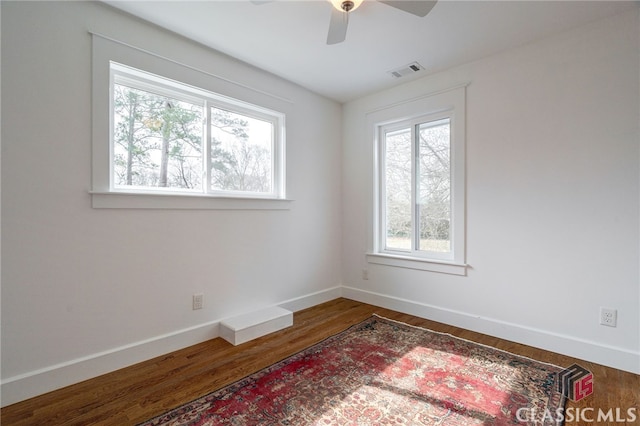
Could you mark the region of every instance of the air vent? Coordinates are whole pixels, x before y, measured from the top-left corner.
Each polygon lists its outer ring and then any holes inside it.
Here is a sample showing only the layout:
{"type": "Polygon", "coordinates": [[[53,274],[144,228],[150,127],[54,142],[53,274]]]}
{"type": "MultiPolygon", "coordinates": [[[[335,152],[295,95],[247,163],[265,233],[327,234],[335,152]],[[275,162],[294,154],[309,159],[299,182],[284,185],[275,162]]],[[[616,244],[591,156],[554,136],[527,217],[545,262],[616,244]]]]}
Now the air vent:
{"type": "Polygon", "coordinates": [[[401,78],[406,76],[411,75],[424,70],[423,66],[416,62],[412,63],[404,66],[394,70],[387,72],[395,78],[401,78]]]}

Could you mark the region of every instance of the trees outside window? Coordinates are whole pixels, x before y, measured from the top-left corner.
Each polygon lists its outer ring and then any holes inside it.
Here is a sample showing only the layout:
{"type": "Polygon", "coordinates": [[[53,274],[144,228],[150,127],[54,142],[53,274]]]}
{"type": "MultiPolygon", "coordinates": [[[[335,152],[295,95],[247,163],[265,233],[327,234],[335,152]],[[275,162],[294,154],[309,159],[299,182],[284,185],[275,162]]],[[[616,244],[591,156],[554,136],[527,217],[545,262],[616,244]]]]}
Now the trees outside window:
{"type": "Polygon", "coordinates": [[[373,162],[374,172],[371,223],[371,236],[366,260],[370,263],[465,276],[467,269],[465,247],[466,233],[465,182],[465,137],[466,83],[455,87],[426,94],[418,94],[412,99],[372,110],[367,115],[368,132],[374,148],[373,162]]]}
{"type": "Polygon", "coordinates": [[[450,118],[426,122],[405,122],[382,128],[381,133],[383,160],[384,223],[383,248],[391,251],[447,253],[451,252],[451,169],[450,118]]]}
{"type": "Polygon", "coordinates": [[[112,100],[112,142],[111,152],[112,186],[114,190],[158,191],[215,194],[282,196],[280,188],[284,164],[278,160],[283,148],[282,134],[283,116],[246,104],[240,106],[238,101],[228,105],[215,95],[154,76],[145,79],[145,73],[115,65],[113,69],[112,100]]]}

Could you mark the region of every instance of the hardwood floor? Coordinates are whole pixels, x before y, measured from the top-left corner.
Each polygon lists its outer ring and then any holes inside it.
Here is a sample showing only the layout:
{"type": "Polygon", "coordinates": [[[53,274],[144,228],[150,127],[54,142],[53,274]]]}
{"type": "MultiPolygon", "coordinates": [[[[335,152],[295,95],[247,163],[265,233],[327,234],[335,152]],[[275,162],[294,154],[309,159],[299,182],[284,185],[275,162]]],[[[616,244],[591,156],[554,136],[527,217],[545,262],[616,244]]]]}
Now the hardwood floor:
{"type": "MultiPolygon", "coordinates": [[[[235,347],[220,338],[203,343],[77,384],[3,408],[1,414],[1,425],[134,425],[231,383],[320,341],[325,338],[365,319],[374,313],[393,319],[439,331],[560,366],[568,366],[577,363],[590,370],[594,376],[594,393],[578,403],[569,401],[566,407],[602,409],[606,412],[619,406],[625,419],[628,408],[634,407],[638,419],[630,424],[640,424],[640,376],[588,362],[511,342],[377,307],[345,299],[338,299],[294,314],[293,327],[235,347]]],[[[569,422],[566,424],[607,424],[599,423],[569,422]]],[[[592,411],[586,418],[594,417],[592,411]]]]}

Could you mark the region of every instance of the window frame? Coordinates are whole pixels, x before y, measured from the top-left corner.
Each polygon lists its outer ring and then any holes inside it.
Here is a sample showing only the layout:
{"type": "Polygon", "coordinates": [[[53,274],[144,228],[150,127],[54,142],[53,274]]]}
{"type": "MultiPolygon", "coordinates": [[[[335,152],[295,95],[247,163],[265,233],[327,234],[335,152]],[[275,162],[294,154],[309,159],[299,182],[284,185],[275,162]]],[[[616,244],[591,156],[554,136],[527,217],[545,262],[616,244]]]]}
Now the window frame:
{"type": "Polygon", "coordinates": [[[227,98],[221,95],[115,62],[110,60],[109,106],[109,193],[151,194],[169,194],[177,196],[199,195],[212,197],[266,199],[285,199],[283,151],[284,147],[284,114],[238,100],[227,98]],[[192,189],[115,186],[114,161],[114,96],[116,84],[201,106],[203,112],[202,175],[202,188],[197,190],[192,189]],[[212,107],[222,109],[249,118],[258,119],[272,124],[271,163],[271,192],[267,193],[246,191],[213,190],[211,183],[211,145],[212,141],[210,129],[212,107]]]}
{"type": "Polygon", "coordinates": [[[209,71],[211,64],[199,58],[189,62],[184,62],[96,33],[90,32],[92,39],[92,75],[91,98],[92,121],[91,140],[91,181],[88,191],[92,207],[98,209],[240,210],[290,210],[294,199],[288,198],[286,166],[286,114],[291,113],[295,103],[289,99],[213,73],[209,71]],[[162,191],[142,191],[129,188],[112,190],[111,97],[111,62],[151,75],[161,76],[162,81],[169,85],[164,87],[172,90],[171,82],[178,82],[192,90],[213,94],[213,98],[237,109],[243,105],[248,105],[257,110],[281,114],[282,120],[277,128],[280,136],[280,150],[272,159],[278,162],[280,181],[274,183],[273,191],[278,193],[278,197],[266,197],[261,193],[218,193],[162,191]]]}
{"type": "MultiPolygon", "coordinates": [[[[456,233],[454,228],[453,211],[453,194],[451,194],[450,207],[450,252],[437,252],[417,249],[417,240],[419,236],[419,231],[417,223],[419,206],[417,198],[419,180],[417,176],[418,172],[418,127],[425,124],[449,120],[450,131],[454,123],[451,110],[438,113],[422,116],[378,126],[378,156],[379,160],[378,169],[378,175],[380,192],[377,207],[379,216],[377,236],[378,240],[377,245],[380,253],[398,256],[405,256],[435,260],[454,261],[455,237],[456,233]],[[407,250],[388,248],[386,243],[387,237],[387,213],[386,202],[387,198],[386,171],[386,135],[395,132],[407,129],[411,134],[411,221],[411,248],[407,250]]],[[[451,158],[453,150],[453,135],[450,139],[450,192],[453,192],[454,174],[451,158]]]]}
{"type": "Polygon", "coordinates": [[[373,197],[369,244],[369,250],[366,255],[367,262],[389,266],[460,275],[466,275],[466,209],[465,205],[466,193],[466,164],[465,157],[466,145],[465,124],[466,84],[378,109],[367,113],[367,123],[369,139],[373,142],[373,197]],[[451,250],[450,255],[443,255],[437,252],[419,251],[415,250],[416,227],[415,219],[417,179],[416,174],[416,139],[412,137],[412,249],[408,251],[398,250],[390,250],[385,247],[386,233],[385,154],[383,131],[396,130],[412,126],[412,135],[419,124],[438,121],[446,118],[450,119],[450,137],[451,213],[450,232],[451,250]]]}

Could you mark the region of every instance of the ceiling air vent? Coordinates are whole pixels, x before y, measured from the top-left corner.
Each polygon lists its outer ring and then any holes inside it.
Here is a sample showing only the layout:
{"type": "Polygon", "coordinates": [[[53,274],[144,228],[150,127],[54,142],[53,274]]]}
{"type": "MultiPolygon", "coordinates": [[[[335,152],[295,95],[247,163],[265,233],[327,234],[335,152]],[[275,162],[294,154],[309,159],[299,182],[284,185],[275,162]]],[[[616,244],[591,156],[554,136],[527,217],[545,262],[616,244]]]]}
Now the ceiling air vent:
{"type": "Polygon", "coordinates": [[[412,63],[404,66],[394,70],[387,72],[395,78],[399,78],[414,74],[415,73],[424,70],[423,66],[416,62],[412,63]]]}

